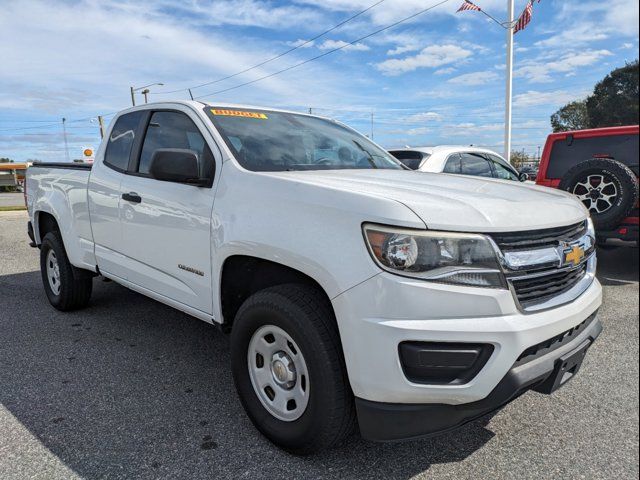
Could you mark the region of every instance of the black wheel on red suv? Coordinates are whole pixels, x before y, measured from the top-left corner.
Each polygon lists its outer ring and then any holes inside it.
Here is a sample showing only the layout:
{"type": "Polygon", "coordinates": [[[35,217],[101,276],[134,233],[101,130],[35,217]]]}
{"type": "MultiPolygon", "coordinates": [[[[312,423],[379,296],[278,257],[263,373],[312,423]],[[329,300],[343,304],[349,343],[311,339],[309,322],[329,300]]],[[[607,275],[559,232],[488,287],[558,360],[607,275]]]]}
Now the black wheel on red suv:
{"type": "Polygon", "coordinates": [[[633,171],[623,164],[613,159],[594,158],[580,163],[569,170],[561,180],[560,188],[576,195],[589,210],[596,227],[601,230],[609,230],[614,228],[626,217],[631,213],[638,200],[638,181],[633,171]]]}

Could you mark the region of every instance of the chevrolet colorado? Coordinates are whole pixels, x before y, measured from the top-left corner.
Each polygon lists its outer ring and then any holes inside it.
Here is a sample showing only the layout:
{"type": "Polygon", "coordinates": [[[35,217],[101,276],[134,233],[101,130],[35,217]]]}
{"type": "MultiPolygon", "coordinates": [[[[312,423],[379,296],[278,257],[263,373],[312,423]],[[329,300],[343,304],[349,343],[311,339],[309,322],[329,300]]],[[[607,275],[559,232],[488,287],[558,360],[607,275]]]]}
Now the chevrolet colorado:
{"type": "Polygon", "coordinates": [[[39,248],[44,289],[52,306],[63,311],[88,306],[94,276],[100,275],[230,332],[231,367],[238,394],[250,419],[266,437],[286,450],[304,455],[337,444],[357,426],[365,439],[386,441],[414,438],[445,431],[499,408],[529,389],[550,393],[575,376],[589,347],[600,333],[601,286],[595,276],[594,232],[587,210],[574,196],[562,191],[494,179],[408,171],[372,141],[334,120],[279,110],[193,102],[152,103],[122,111],[113,119],[92,165],[36,164],[27,171],[28,230],[34,246],[39,248]]]}

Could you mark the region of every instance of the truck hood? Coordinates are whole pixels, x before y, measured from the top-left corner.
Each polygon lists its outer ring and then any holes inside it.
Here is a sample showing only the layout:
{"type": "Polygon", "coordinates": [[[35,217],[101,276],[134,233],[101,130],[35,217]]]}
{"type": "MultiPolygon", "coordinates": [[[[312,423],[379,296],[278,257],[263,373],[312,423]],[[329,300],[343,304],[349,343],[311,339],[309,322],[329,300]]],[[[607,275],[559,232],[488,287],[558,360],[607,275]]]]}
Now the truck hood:
{"type": "Polygon", "coordinates": [[[401,203],[410,209],[431,229],[441,229],[472,232],[516,231],[549,228],[568,225],[585,220],[588,214],[582,203],[568,193],[549,188],[509,181],[465,176],[408,171],[382,170],[342,170],[281,172],[268,174],[285,179],[345,191],[387,198],[401,203]]]}

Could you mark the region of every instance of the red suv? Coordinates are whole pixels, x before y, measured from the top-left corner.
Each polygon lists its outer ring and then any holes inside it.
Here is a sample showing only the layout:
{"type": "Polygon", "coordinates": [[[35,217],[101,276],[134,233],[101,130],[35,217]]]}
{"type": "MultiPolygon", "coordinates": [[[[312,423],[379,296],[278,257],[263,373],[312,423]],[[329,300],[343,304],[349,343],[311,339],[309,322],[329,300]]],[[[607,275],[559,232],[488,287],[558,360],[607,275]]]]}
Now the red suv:
{"type": "Polygon", "coordinates": [[[548,136],[541,159],[540,166],[536,181],[537,184],[565,190],[574,194],[582,201],[589,210],[595,225],[599,244],[604,245],[638,245],[639,229],[638,197],[639,127],[635,125],[555,133],[548,136]]]}

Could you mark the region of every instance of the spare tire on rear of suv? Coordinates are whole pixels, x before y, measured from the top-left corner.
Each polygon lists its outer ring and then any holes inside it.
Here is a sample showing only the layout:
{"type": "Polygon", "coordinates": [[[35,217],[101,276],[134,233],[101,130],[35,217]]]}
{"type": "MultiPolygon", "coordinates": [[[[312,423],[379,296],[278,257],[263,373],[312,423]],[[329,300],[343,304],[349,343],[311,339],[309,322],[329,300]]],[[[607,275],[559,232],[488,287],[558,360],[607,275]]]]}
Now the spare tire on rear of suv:
{"type": "Polygon", "coordinates": [[[594,158],[582,162],[572,168],[565,174],[560,183],[560,188],[576,195],[585,205],[589,210],[594,223],[597,228],[604,231],[614,229],[624,218],[628,216],[638,200],[638,181],[633,171],[623,164],[613,159],[603,158],[594,158]]]}

